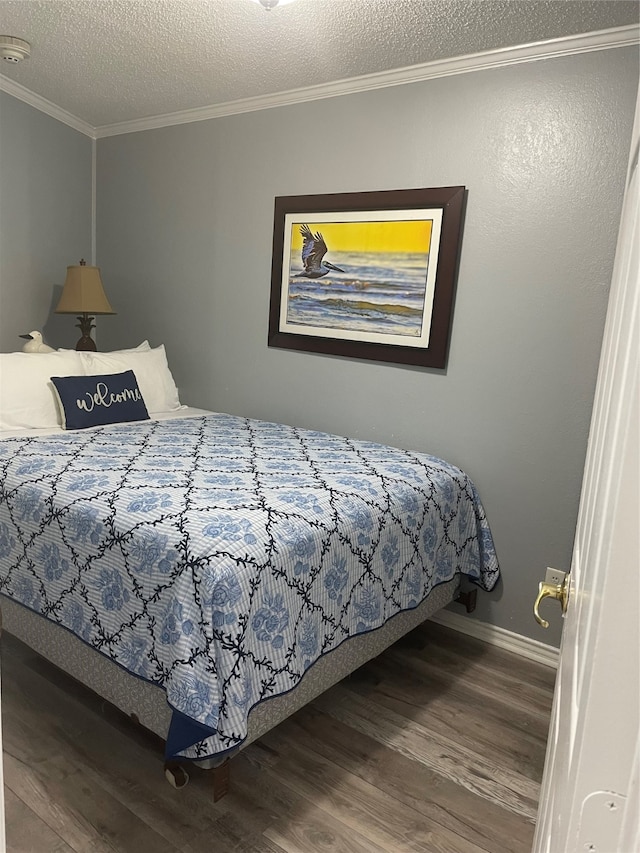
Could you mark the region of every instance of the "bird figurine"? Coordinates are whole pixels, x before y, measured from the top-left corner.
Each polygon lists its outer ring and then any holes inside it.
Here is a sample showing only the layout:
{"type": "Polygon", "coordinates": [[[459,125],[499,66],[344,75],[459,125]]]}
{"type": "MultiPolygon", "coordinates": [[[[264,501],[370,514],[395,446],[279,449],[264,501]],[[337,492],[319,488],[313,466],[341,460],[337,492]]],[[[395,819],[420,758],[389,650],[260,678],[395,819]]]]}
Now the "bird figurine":
{"type": "Polygon", "coordinates": [[[27,341],[23,346],[22,351],[28,353],[46,353],[55,351],[53,348],[44,343],[42,335],[39,331],[31,331],[30,333],[19,336],[27,341]]]}
{"type": "Polygon", "coordinates": [[[300,232],[304,240],[302,250],[302,261],[305,269],[295,277],[319,278],[328,274],[331,270],[339,272],[345,271],[327,261],[323,262],[323,258],[327,251],[327,246],[320,231],[313,234],[308,225],[304,224],[300,228],[300,232]]]}

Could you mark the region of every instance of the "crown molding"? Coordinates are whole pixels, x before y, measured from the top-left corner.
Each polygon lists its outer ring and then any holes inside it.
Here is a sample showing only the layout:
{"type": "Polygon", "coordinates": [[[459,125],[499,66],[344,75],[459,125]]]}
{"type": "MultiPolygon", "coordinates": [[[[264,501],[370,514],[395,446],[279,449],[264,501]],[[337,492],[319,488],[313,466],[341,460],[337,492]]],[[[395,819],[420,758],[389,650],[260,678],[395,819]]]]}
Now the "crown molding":
{"type": "Polygon", "coordinates": [[[553,58],[627,46],[640,43],[640,28],[634,24],[590,33],[553,39],[512,47],[493,50],[340,80],[326,84],[296,89],[264,96],[242,99],[216,105],[97,127],[96,134],[98,138],[199,121],[367,91],[449,76],[553,58]]]}
{"type": "Polygon", "coordinates": [[[0,74],[0,91],[4,91],[18,99],[89,137],[95,140],[96,136],[96,130],[93,126],[77,117],[48,100],[34,93],[25,87],[0,74]]]}
{"type": "Polygon", "coordinates": [[[236,100],[225,103],[95,127],[0,74],[0,89],[94,139],[211,119],[390,87],[450,76],[583,53],[629,46],[640,43],[640,29],[636,24],[578,35],[569,36],[430,62],[268,95],[236,100]]]}

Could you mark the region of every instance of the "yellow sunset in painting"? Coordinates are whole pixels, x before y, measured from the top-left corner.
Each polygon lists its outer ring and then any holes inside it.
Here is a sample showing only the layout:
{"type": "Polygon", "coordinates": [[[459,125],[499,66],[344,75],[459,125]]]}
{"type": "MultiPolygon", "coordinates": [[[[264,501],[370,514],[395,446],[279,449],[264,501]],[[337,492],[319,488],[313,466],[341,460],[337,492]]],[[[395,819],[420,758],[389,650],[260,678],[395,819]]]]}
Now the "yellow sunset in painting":
{"type": "MultiPolygon", "coordinates": [[[[387,253],[429,253],[433,220],[407,220],[402,221],[319,222],[307,223],[314,233],[321,232],[326,243],[333,252],[387,253]]],[[[292,252],[300,252],[303,242],[300,232],[300,223],[296,222],[292,225],[291,242],[292,252]]]]}

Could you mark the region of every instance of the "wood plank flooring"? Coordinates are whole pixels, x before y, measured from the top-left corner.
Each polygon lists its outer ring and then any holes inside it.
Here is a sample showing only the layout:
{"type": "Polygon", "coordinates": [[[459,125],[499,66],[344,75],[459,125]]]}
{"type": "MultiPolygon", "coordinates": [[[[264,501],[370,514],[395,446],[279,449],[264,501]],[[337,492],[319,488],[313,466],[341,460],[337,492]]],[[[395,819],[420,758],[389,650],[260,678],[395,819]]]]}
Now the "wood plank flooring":
{"type": "Polygon", "coordinates": [[[10,853],[169,853],[463,853],[530,853],[550,714],[555,671],[428,622],[232,759],[230,794],[213,805],[208,774],[190,766],[191,783],[177,791],[164,780],[161,742],[6,633],[2,637],[2,701],[7,849],[10,853]]]}

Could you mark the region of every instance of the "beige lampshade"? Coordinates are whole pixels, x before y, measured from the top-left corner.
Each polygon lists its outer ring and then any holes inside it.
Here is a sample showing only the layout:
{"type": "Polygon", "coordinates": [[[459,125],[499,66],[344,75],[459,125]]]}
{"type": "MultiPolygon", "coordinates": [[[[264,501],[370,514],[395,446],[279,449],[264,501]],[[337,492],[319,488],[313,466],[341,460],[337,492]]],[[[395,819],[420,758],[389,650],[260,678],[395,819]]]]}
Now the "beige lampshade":
{"type": "Polygon", "coordinates": [[[54,313],[93,314],[115,314],[104,292],[99,267],[82,264],[67,267],[67,273],[62,295],[54,313]]]}

